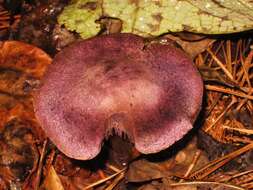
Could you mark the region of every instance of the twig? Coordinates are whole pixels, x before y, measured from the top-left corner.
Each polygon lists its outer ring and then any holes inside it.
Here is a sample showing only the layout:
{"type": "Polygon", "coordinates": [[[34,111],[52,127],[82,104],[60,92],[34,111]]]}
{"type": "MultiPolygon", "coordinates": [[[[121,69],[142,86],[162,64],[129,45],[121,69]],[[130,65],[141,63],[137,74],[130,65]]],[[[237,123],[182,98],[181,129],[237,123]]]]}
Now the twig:
{"type": "Polygon", "coordinates": [[[253,187],[253,182],[249,182],[251,183],[247,183],[240,185],[243,187],[244,187],[248,189],[252,189],[253,187]]]}
{"type": "Polygon", "coordinates": [[[8,15],[9,14],[8,11],[0,11],[0,16],[4,15],[8,15]]]}
{"type": "Polygon", "coordinates": [[[253,130],[247,129],[236,128],[230,127],[224,125],[223,128],[231,130],[237,131],[241,133],[243,133],[249,135],[253,135],[253,130]]]}
{"type": "Polygon", "coordinates": [[[216,182],[212,182],[198,181],[194,181],[192,182],[188,182],[174,183],[169,185],[172,186],[176,186],[191,185],[209,185],[208,187],[210,187],[210,185],[220,185],[225,187],[237,190],[244,190],[246,189],[233,185],[224,183],[216,182]]]}
{"type": "Polygon", "coordinates": [[[232,96],[232,101],[230,102],[228,106],[226,106],[226,108],[224,110],[216,119],[209,127],[205,129],[205,132],[207,132],[219,122],[220,120],[228,111],[236,102],[237,104],[237,99],[233,97],[232,96]]]}
{"type": "Polygon", "coordinates": [[[9,28],[11,25],[10,21],[12,17],[14,19],[16,20],[14,21],[19,21],[21,17],[21,15],[10,15],[8,11],[1,11],[0,14],[0,30],[9,28]]]}
{"type": "Polygon", "coordinates": [[[200,150],[197,150],[193,158],[193,160],[191,164],[189,166],[183,178],[183,179],[180,180],[180,182],[182,182],[184,178],[185,180],[190,174],[192,170],[196,164],[200,156],[201,152],[200,150]]]}
{"type": "Polygon", "coordinates": [[[236,174],[231,177],[231,179],[240,177],[244,175],[246,175],[250,173],[253,173],[253,170],[250,170],[236,174]]]}
{"type": "Polygon", "coordinates": [[[248,151],[253,148],[253,143],[251,143],[233,152],[228,154],[229,155],[224,156],[221,158],[215,160],[211,162],[204,167],[190,175],[189,178],[192,179],[202,179],[204,178],[219,168],[224,165],[231,160],[236,157],[248,151]]]}
{"type": "Polygon", "coordinates": [[[43,166],[43,161],[45,156],[47,141],[46,139],[43,144],[42,150],[41,150],[39,162],[37,171],[35,180],[36,180],[34,189],[37,190],[39,187],[41,175],[41,171],[43,166]]]}
{"type": "Polygon", "coordinates": [[[113,190],[113,189],[124,177],[125,172],[124,174],[124,172],[122,173],[119,175],[117,175],[119,176],[115,178],[115,180],[104,190],[113,190]]]}
{"type": "Polygon", "coordinates": [[[234,95],[239,97],[246,98],[252,100],[253,100],[253,96],[245,94],[246,93],[236,91],[228,88],[220,87],[222,86],[210,85],[205,85],[205,88],[208,90],[220,92],[227,94],[234,95]]]}
{"type": "Polygon", "coordinates": [[[118,172],[117,172],[114,174],[110,176],[109,176],[106,178],[100,180],[85,187],[83,190],[87,190],[91,188],[101,184],[113,178],[122,173],[127,169],[125,168],[123,169],[118,172]]]}
{"type": "Polygon", "coordinates": [[[223,64],[213,52],[208,48],[207,51],[212,57],[224,72],[228,77],[231,81],[236,82],[233,77],[232,75],[223,64]]]}
{"type": "MultiPolygon", "coordinates": [[[[221,41],[218,46],[214,51],[215,56],[220,50],[224,43],[224,41],[221,41]]],[[[209,67],[211,67],[214,60],[215,59],[211,59],[208,64],[209,67]]],[[[204,62],[208,61],[207,60],[207,58],[209,54],[208,53],[205,57],[204,62]]],[[[211,46],[210,49],[211,51],[211,46]]]]}
{"type": "Polygon", "coordinates": [[[233,73],[232,64],[231,49],[231,42],[229,39],[226,43],[226,51],[227,49],[225,56],[226,54],[225,58],[226,56],[226,63],[228,67],[228,71],[231,73],[233,73]]]}
{"type": "Polygon", "coordinates": [[[120,169],[119,169],[112,165],[107,163],[106,165],[107,167],[115,172],[120,172],[120,169]]]}

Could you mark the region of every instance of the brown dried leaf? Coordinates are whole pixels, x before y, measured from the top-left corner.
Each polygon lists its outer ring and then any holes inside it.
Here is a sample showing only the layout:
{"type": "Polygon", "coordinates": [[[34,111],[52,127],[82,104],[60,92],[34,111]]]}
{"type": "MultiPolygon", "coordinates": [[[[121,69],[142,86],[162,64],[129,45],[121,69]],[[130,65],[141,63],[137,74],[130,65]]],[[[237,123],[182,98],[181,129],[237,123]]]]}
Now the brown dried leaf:
{"type": "Polygon", "coordinates": [[[32,131],[31,123],[27,121],[22,121],[18,119],[14,119],[7,123],[4,128],[1,132],[0,149],[0,163],[1,167],[0,172],[0,176],[3,176],[4,181],[10,181],[10,177],[17,182],[24,182],[38,162],[38,153],[34,143],[35,139],[33,133],[36,131],[32,131]]]}
{"type": "Polygon", "coordinates": [[[191,58],[195,58],[199,53],[201,53],[206,50],[206,48],[212,44],[215,40],[216,39],[206,38],[208,37],[203,38],[203,37],[196,34],[195,34],[193,38],[193,35],[189,36],[183,35],[183,33],[182,33],[178,36],[170,34],[164,36],[172,40],[177,42],[182,48],[186,52],[190,55],[191,58]],[[196,37],[200,36],[199,37],[199,38],[196,37]],[[194,40],[197,39],[199,40],[194,40]]]}
{"type": "Polygon", "coordinates": [[[53,166],[51,166],[49,170],[48,174],[45,179],[41,188],[41,190],[64,190],[64,188],[59,177],[56,172],[53,166]]]}
{"type": "Polygon", "coordinates": [[[24,43],[17,41],[6,41],[4,42],[0,42],[0,66],[1,68],[10,69],[28,74],[32,77],[37,78],[41,78],[45,72],[48,66],[51,62],[51,59],[45,52],[38,48],[34,46],[24,43]]]}
{"type": "Polygon", "coordinates": [[[130,182],[141,182],[148,181],[165,177],[171,174],[167,168],[164,168],[160,163],[156,163],[150,162],[146,160],[140,160],[136,161],[131,164],[130,163],[129,169],[126,175],[127,180],[130,182]]]}
{"type": "Polygon", "coordinates": [[[33,175],[37,167],[39,154],[35,143],[45,138],[44,133],[38,124],[34,115],[31,94],[31,90],[38,85],[38,82],[46,70],[48,65],[51,63],[51,59],[48,55],[38,48],[34,46],[20,42],[12,41],[6,41],[4,42],[0,42],[0,119],[0,148],[0,163],[1,167],[0,172],[2,179],[10,188],[14,187],[27,189],[31,189],[28,183],[33,181],[33,175]]]}
{"type": "Polygon", "coordinates": [[[197,148],[196,143],[196,139],[191,140],[188,145],[177,153],[174,157],[168,158],[166,160],[158,162],[154,162],[150,161],[144,159],[133,162],[129,165],[129,169],[126,174],[126,177],[129,182],[142,182],[159,179],[166,177],[173,176],[187,177],[188,176],[183,176],[189,172],[193,171],[208,163],[208,160],[206,156],[198,149],[197,148]],[[200,153],[198,158],[196,162],[192,165],[191,165],[194,161],[195,160],[195,156],[198,151],[200,153]]]}
{"type": "Polygon", "coordinates": [[[44,52],[40,49],[34,46],[20,42],[16,41],[6,41],[0,43],[0,91],[12,95],[16,95],[20,96],[29,95],[32,89],[36,88],[39,84],[39,80],[45,72],[48,66],[51,62],[51,58],[44,52]]]}

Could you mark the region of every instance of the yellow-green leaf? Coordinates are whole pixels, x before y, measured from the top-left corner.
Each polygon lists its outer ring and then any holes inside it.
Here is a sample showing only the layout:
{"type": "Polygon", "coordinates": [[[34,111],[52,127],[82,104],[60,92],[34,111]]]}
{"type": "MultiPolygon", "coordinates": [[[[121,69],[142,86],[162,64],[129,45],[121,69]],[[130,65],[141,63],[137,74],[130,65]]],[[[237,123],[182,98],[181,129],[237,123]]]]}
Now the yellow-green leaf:
{"type": "Polygon", "coordinates": [[[75,0],[68,6],[67,6],[59,17],[59,23],[66,26],[67,29],[78,32],[84,39],[96,35],[101,30],[100,25],[97,21],[102,18],[108,17],[120,19],[122,22],[122,32],[129,32],[145,36],[154,36],[169,32],[173,32],[188,31],[197,33],[214,34],[232,33],[242,31],[248,30],[253,28],[253,2],[250,0],[102,0],[75,0]]]}
{"type": "Polygon", "coordinates": [[[99,19],[102,15],[102,10],[100,2],[95,0],[75,0],[77,1],[73,1],[70,5],[65,8],[63,12],[58,19],[58,22],[65,25],[68,30],[75,31],[81,35],[84,38],[90,37],[97,34],[100,30],[100,24],[96,23],[95,21],[99,19]]]}

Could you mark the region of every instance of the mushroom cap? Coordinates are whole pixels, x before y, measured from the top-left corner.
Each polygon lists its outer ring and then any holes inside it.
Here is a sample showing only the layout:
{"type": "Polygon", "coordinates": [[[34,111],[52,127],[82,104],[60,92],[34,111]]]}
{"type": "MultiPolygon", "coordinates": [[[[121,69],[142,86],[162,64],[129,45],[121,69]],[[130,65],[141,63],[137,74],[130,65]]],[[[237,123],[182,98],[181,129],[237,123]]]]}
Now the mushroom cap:
{"type": "Polygon", "coordinates": [[[119,135],[126,133],[135,146],[137,150],[144,154],[155,153],[165,149],[181,138],[192,128],[201,106],[203,90],[203,85],[201,77],[190,58],[181,50],[168,43],[161,43],[157,41],[148,43],[141,37],[131,34],[112,34],[101,36],[78,42],[66,48],[57,54],[44,77],[40,89],[36,92],[34,102],[36,116],[45,132],[60,150],[68,156],[76,159],[85,160],[94,158],[100,151],[104,138],[114,130],[119,135]]]}

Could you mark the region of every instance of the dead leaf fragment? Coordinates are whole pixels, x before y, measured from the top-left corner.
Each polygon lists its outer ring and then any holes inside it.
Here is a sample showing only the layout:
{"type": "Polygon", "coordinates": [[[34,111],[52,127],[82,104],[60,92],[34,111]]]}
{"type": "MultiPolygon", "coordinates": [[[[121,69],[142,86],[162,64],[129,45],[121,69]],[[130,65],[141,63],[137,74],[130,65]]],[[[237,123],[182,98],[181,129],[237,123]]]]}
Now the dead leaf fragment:
{"type": "Polygon", "coordinates": [[[55,170],[53,166],[51,166],[48,173],[42,186],[42,189],[47,190],[64,190],[63,186],[60,179],[55,170]]]}
{"type": "Polygon", "coordinates": [[[42,50],[32,45],[17,41],[3,41],[5,42],[0,42],[0,68],[5,69],[10,69],[22,72],[31,76],[35,78],[41,78],[45,72],[47,68],[47,66],[51,63],[51,59],[49,55],[48,55],[42,50]]]}
{"type": "Polygon", "coordinates": [[[166,171],[166,167],[165,169],[161,164],[157,163],[150,162],[146,160],[139,160],[137,161],[132,163],[129,167],[129,169],[126,175],[128,181],[131,182],[141,182],[148,181],[165,177],[169,175],[171,173],[168,171],[166,171]]]}
{"type": "Polygon", "coordinates": [[[202,52],[206,50],[208,46],[209,46],[216,40],[214,39],[208,38],[204,38],[201,36],[200,35],[198,39],[197,36],[199,35],[194,35],[194,38],[199,40],[187,40],[187,38],[181,34],[178,36],[172,34],[168,34],[164,36],[178,43],[187,54],[190,55],[191,58],[195,58],[195,56],[202,52]]]}

